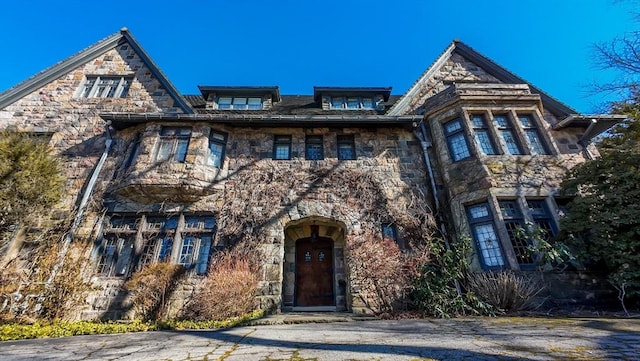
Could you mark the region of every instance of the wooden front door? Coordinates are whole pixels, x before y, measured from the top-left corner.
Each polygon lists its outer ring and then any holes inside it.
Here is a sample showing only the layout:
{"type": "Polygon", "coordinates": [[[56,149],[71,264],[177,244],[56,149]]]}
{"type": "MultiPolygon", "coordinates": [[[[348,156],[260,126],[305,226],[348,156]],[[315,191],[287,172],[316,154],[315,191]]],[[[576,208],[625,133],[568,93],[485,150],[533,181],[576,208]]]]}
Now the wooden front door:
{"type": "Polygon", "coordinates": [[[301,239],[296,242],[296,279],[295,292],[296,306],[331,306],[335,305],[333,281],[333,263],[332,250],[333,242],[331,239],[321,238],[312,242],[310,238],[301,239]]]}

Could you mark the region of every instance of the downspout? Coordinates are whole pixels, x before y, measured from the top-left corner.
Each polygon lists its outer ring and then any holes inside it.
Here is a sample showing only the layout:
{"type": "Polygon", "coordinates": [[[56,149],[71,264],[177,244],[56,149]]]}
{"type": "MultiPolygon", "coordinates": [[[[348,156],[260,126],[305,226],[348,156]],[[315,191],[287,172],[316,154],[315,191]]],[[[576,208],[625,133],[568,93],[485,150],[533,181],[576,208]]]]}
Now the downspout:
{"type": "Polygon", "coordinates": [[[580,139],[578,143],[583,147],[584,153],[587,159],[589,160],[593,160],[596,158],[590,150],[589,152],[588,145],[591,143],[590,140],[591,139],[590,134],[593,130],[594,129],[596,124],[597,124],[597,120],[596,119],[592,119],[591,118],[590,123],[581,139],[580,139]]]}
{"type": "Polygon", "coordinates": [[[108,123],[106,129],[107,138],[105,142],[105,148],[94,170],[87,186],[85,190],[73,222],[69,231],[65,234],[64,239],[63,246],[58,257],[58,261],[55,265],[45,285],[49,286],[56,276],[60,268],[63,266],[65,257],[71,242],[73,239],[76,232],[82,221],[90,197],[109,153],[113,140],[109,129],[110,125],[108,123]]]}
{"type": "MultiPolygon", "coordinates": [[[[432,145],[429,139],[424,122],[424,119],[420,123],[420,132],[414,131],[414,134],[420,142],[422,148],[425,165],[427,169],[436,212],[440,230],[442,234],[446,249],[451,251],[451,247],[448,238],[446,228],[443,222],[439,199],[437,195],[437,190],[432,166],[428,152],[428,150],[432,145]]],[[[455,283],[456,290],[459,296],[462,296],[462,290],[459,282],[456,278],[455,283]]]]}

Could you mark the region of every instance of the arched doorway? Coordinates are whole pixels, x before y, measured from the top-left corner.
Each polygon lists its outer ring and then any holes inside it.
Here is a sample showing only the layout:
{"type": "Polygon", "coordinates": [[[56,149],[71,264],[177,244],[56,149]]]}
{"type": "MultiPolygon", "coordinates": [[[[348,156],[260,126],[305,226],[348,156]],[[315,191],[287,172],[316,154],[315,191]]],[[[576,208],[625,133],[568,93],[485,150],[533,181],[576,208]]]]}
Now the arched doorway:
{"type": "Polygon", "coordinates": [[[311,237],[300,239],[296,241],[295,291],[294,306],[301,307],[335,306],[334,287],[333,246],[333,241],[329,238],[318,238],[316,234],[311,237]]]}
{"type": "Polygon", "coordinates": [[[283,264],[282,311],[348,311],[347,296],[348,291],[344,257],[344,236],[346,227],[342,222],[319,216],[313,216],[290,222],[285,226],[285,255],[283,264]]]}

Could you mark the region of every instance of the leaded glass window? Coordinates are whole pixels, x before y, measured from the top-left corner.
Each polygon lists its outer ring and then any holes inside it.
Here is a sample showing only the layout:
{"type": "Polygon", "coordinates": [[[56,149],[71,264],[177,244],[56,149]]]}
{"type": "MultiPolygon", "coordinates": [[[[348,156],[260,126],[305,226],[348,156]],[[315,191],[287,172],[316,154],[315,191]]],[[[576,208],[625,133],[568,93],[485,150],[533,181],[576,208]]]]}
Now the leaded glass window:
{"type": "Polygon", "coordinates": [[[530,248],[531,243],[526,234],[524,219],[516,200],[501,200],[499,204],[505,227],[517,260],[520,265],[532,265],[534,261],[530,248]]]}
{"type": "Polygon", "coordinates": [[[455,119],[444,124],[444,130],[451,157],[454,162],[467,158],[471,156],[465,135],[461,120],[459,119],[455,119]]]}
{"type": "Polygon", "coordinates": [[[494,115],[494,122],[497,128],[498,133],[502,139],[505,149],[507,154],[516,155],[523,154],[519,143],[517,139],[514,131],[510,121],[506,115],[494,115]]]}
{"type": "Polygon", "coordinates": [[[355,147],[355,143],[353,135],[338,135],[337,138],[337,143],[338,159],[343,160],[356,160],[355,147]]]}
{"type": "Polygon", "coordinates": [[[475,135],[476,142],[478,146],[484,154],[489,155],[494,155],[498,154],[496,151],[491,135],[486,123],[484,116],[480,114],[472,115],[472,122],[473,128],[475,135]]]}
{"type": "Polygon", "coordinates": [[[290,159],[291,155],[291,135],[274,135],[274,144],[273,159],[280,160],[286,160],[290,159]]]}
{"type": "Polygon", "coordinates": [[[531,154],[549,154],[543,142],[542,141],[536,125],[531,116],[527,115],[519,115],[518,118],[522,127],[524,131],[525,136],[530,148],[531,154]]]}
{"type": "Polygon", "coordinates": [[[480,260],[484,268],[501,268],[505,266],[505,262],[501,246],[495,229],[491,212],[487,202],[466,207],[472,236],[475,241],[478,251],[480,260]]]}
{"type": "Polygon", "coordinates": [[[320,135],[308,135],[306,138],[306,147],[305,154],[307,160],[320,160],[324,159],[323,144],[323,137],[320,135]]]}

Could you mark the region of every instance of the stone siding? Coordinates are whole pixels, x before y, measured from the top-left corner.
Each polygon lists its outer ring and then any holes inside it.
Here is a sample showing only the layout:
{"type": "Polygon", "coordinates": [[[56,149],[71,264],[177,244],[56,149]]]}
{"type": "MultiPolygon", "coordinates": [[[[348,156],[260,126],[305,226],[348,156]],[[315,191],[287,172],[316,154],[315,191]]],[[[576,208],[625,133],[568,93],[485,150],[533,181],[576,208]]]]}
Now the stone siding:
{"type": "Polygon", "coordinates": [[[181,112],[174,104],[173,99],[154,77],[141,59],[128,44],[122,44],[55,80],[3,109],[0,109],[0,129],[10,129],[21,132],[52,133],[51,145],[56,153],[62,156],[67,180],[65,194],[67,195],[60,207],[64,210],[71,210],[105,147],[106,125],[98,114],[104,112],[181,112]],[[92,75],[110,75],[133,76],[133,80],[126,98],[77,98],[76,95],[86,76],[92,75]]]}
{"type": "MultiPolygon", "coordinates": [[[[105,165],[100,188],[106,192],[110,210],[117,212],[209,212],[218,214],[234,204],[253,204],[251,187],[247,187],[246,179],[259,173],[261,178],[273,174],[302,176],[303,183],[294,184],[284,197],[262,200],[259,209],[251,209],[249,213],[264,216],[265,223],[259,225],[262,237],[261,247],[265,260],[257,297],[264,309],[279,310],[283,307],[283,285],[291,290],[292,284],[284,275],[287,242],[295,241],[284,234],[285,227],[293,222],[313,217],[345,225],[335,247],[336,284],[341,285],[336,296],[338,309],[353,309],[368,312],[362,300],[372,296],[359,294],[349,289],[349,265],[344,263],[343,248],[352,236],[361,232],[365,215],[357,199],[344,199],[345,185],[330,183],[329,179],[340,179],[343,172],[363,172],[373,177],[387,206],[405,210],[411,200],[408,196],[412,189],[420,189],[426,194],[425,168],[419,144],[411,132],[400,129],[318,128],[311,129],[293,128],[239,128],[206,123],[185,123],[180,126],[193,126],[186,163],[153,164],[153,152],[162,123],[153,123],[121,131],[115,135],[114,151],[105,165]],[[205,164],[208,132],[212,130],[228,134],[223,167],[219,169],[205,164]],[[322,135],[324,140],[324,160],[305,161],[305,138],[307,134],[322,135]],[[292,135],[291,160],[272,160],[274,134],[292,135]],[[353,134],[357,160],[337,160],[337,135],[353,134]],[[142,134],[142,147],[132,169],[122,169],[121,165],[133,150],[130,145],[137,132],[142,134]],[[200,187],[189,187],[199,182],[203,182],[200,187]]],[[[125,315],[122,310],[113,309],[114,302],[126,304],[124,298],[117,299],[112,278],[95,278],[95,284],[103,287],[90,298],[85,316],[106,313],[125,315]]],[[[201,277],[194,275],[173,294],[173,312],[177,312],[196,287],[201,277]]],[[[100,223],[99,212],[88,215],[87,223],[100,223]]],[[[386,220],[378,219],[376,227],[386,220]]]]}

